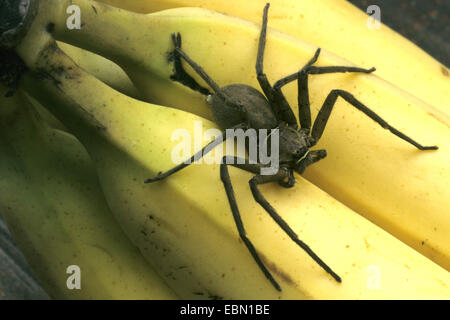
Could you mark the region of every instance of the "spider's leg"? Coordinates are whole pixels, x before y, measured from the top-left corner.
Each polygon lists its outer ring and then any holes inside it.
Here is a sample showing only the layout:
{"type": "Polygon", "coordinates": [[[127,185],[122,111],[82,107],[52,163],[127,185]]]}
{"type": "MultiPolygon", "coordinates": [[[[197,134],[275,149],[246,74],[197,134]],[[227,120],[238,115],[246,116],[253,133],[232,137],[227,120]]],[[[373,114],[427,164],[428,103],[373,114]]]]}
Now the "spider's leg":
{"type": "MultiPolygon", "coordinates": [[[[281,90],[281,87],[297,79],[298,79],[298,73],[294,73],[279,80],[275,83],[272,89],[274,98],[274,104],[278,106],[279,110],[278,111],[278,118],[284,121],[290,125],[292,125],[297,128],[298,127],[297,122],[293,113],[284,95],[281,90]]],[[[311,60],[302,68],[302,70],[310,66],[317,61],[321,49],[319,47],[311,60]]]]}
{"type": "Polygon", "coordinates": [[[190,65],[215,92],[219,91],[219,87],[206,72],[185,53],[181,48],[181,37],[180,33],[174,34],[174,32],[171,36],[175,47],[171,55],[174,61],[175,73],[171,76],[171,80],[179,82],[195,91],[197,91],[204,95],[209,95],[211,94],[209,90],[203,87],[191,76],[186,72],[182,66],[181,59],[182,58],[190,65]]]}
{"type": "Polygon", "coordinates": [[[313,126],[311,135],[317,142],[322,135],[336,100],[340,96],[353,106],[362,112],[381,126],[400,138],[410,143],[420,150],[435,150],[439,148],[436,146],[423,146],[391,126],[384,120],[374,112],[355,98],[351,93],[343,90],[332,90],[327,97],[317,116],[313,126]]]}
{"type": "MultiPolygon", "coordinates": [[[[296,72],[283,78],[275,82],[275,83],[273,87],[275,90],[279,90],[285,85],[293,81],[298,79],[298,72],[296,72]]],[[[307,68],[316,62],[320,54],[322,48],[318,48],[315,53],[313,57],[310,60],[300,71],[305,69],[307,68]]]]}
{"type": "MultiPolygon", "coordinates": [[[[283,78],[279,80],[274,84],[273,89],[275,93],[274,94],[278,99],[280,105],[287,107],[291,110],[284,95],[281,90],[283,86],[293,81],[298,79],[299,71],[283,78]],[[286,101],[285,104],[280,101],[286,101]]],[[[304,129],[308,123],[307,131],[309,132],[311,125],[311,117],[310,112],[305,112],[301,113],[300,111],[304,111],[299,109],[299,114],[300,126],[304,129]]],[[[300,71],[304,70],[308,68],[317,61],[320,54],[321,50],[322,49],[318,48],[315,53],[313,57],[300,71]]],[[[290,116],[291,111],[290,113],[284,112],[281,116],[285,121],[289,120],[285,118],[290,116]]],[[[300,89],[299,91],[298,100],[304,101],[305,97],[303,95],[300,99],[300,89]]],[[[302,88],[302,93],[304,92],[308,93],[306,86],[306,89],[302,88]]],[[[309,101],[309,97],[306,97],[306,100],[309,101]]],[[[297,84],[300,86],[300,82],[297,84]]],[[[308,111],[309,109],[305,110],[308,111]]]]}
{"type": "MultiPolygon", "coordinates": [[[[227,137],[226,132],[223,132],[221,136],[215,139],[209,143],[199,151],[196,153],[189,159],[172,168],[165,172],[160,172],[156,177],[147,179],[144,183],[150,183],[162,180],[175,173],[185,168],[211,151],[218,145],[225,141],[227,137]]],[[[246,129],[248,125],[243,123],[233,127],[232,129],[246,129]]]]}
{"type": "Polygon", "coordinates": [[[298,72],[287,76],[281,79],[274,84],[274,89],[280,91],[281,87],[297,79],[298,81],[298,97],[299,119],[301,128],[309,133],[312,125],[310,108],[308,84],[308,74],[315,74],[338,73],[351,72],[370,73],[376,70],[375,68],[367,69],[345,66],[339,66],[317,67],[312,65],[317,59],[320,53],[320,48],[319,48],[312,59],[298,72]]]}
{"type": "Polygon", "coordinates": [[[286,100],[283,95],[278,94],[272,87],[266,75],[263,70],[264,53],[266,41],[267,26],[269,3],[267,3],[264,9],[261,32],[259,40],[256,67],[257,79],[259,83],[261,88],[266,96],[275,115],[278,121],[285,121],[289,125],[297,127],[297,122],[293,113],[286,100]]]}
{"type": "Polygon", "coordinates": [[[341,282],[341,278],[323,261],[317,256],[309,246],[299,239],[297,235],[284,220],[276,211],[264,197],[258,188],[257,185],[285,179],[289,174],[289,170],[278,170],[285,173],[272,176],[264,175],[257,175],[252,178],[249,182],[252,193],[254,198],[265,210],[281,228],[291,239],[293,241],[299,246],[318,264],[338,282],[341,282]]]}
{"type": "Polygon", "coordinates": [[[263,91],[267,97],[270,102],[272,99],[272,94],[271,85],[266,75],[263,70],[263,66],[264,54],[266,39],[268,14],[268,10],[270,5],[268,2],[264,8],[263,15],[262,26],[260,34],[258,46],[258,50],[256,64],[257,79],[263,91]]]}
{"type": "Polygon", "coordinates": [[[298,98],[299,118],[302,130],[304,128],[308,133],[311,128],[311,118],[310,105],[308,83],[308,75],[311,74],[341,73],[349,72],[368,73],[374,72],[376,68],[366,69],[356,67],[342,66],[330,66],[324,67],[308,66],[300,71],[298,74],[298,98]]]}
{"type": "MultiPolygon", "coordinates": [[[[239,235],[242,240],[246,246],[253,258],[261,270],[268,279],[277,290],[281,292],[281,287],[273,277],[262,261],[255,248],[252,243],[246,235],[246,232],[240,215],[231,181],[228,170],[228,164],[230,159],[237,159],[234,157],[230,157],[224,156],[221,163],[220,170],[221,179],[224,185],[225,189],[232,213],[239,235]]],[[[245,167],[247,171],[252,171],[259,170],[260,165],[256,164],[246,164],[245,167]]],[[[232,164],[238,167],[243,165],[232,164]]],[[[231,163],[236,163],[235,161],[231,163]]]]}

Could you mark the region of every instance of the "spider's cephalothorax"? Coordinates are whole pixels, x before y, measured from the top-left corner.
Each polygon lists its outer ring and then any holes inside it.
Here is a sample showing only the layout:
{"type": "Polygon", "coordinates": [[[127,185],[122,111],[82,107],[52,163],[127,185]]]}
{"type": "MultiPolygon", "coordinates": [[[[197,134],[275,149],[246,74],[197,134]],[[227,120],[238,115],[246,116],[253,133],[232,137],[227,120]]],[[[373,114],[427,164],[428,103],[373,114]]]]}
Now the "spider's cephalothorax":
{"type": "Polygon", "coordinates": [[[246,123],[248,127],[256,129],[272,128],[276,127],[278,123],[275,117],[268,101],[262,93],[253,87],[241,84],[233,84],[220,88],[218,92],[213,94],[210,99],[210,103],[214,119],[221,129],[231,128],[241,123],[246,123]]]}
{"type": "MultiPolygon", "coordinates": [[[[274,174],[262,175],[260,170],[266,166],[260,163],[245,163],[236,161],[236,157],[225,156],[222,160],[220,171],[221,176],[239,234],[257,264],[276,289],[281,291],[280,287],[260,258],[253,245],[247,236],[242,222],[228,171],[228,164],[256,174],[248,181],[254,198],[292,240],[337,281],[341,283],[341,278],[316,255],[295,233],[263,196],[257,185],[272,182],[276,182],[285,187],[292,187],[295,183],[294,172],[303,173],[306,167],[326,157],[326,150],[310,150],[320,139],[337,98],[340,97],[398,137],[410,143],[421,150],[436,150],[436,146],[422,146],[390,125],[358,100],[349,92],[341,90],[332,90],[328,95],[312,125],[308,91],[308,75],[342,72],[370,73],[376,70],[344,66],[331,66],[323,67],[313,66],[320,54],[319,48],[312,59],[299,71],[279,80],[272,86],[263,70],[263,61],[266,37],[269,4],[265,4],[256,62],[256,76],[263,93],[252,87],[242,84],[233,84],[221,88],[209,77],[207,73],[188,56],[181,48],[181,34],[172,35],[174,50],[170,55],[174,63],[175,71],[171,78],[207,96],[216,122],[223,129],[278,129],[279,137],[279,168],[274,174]],[[293,80],[298,80],[298,97],[299,125],[280,88],[293,80]],[[186,61],[212,89],[213,93],[198,84],[182,67],[181,58],[186,61]]],[[[146,183],[159,181],[182,169],[199,157],[204,155],[227,138],[225,131],[222,136],[211,142],[187,161],[153,178],[147,179],[146,183]]]]}

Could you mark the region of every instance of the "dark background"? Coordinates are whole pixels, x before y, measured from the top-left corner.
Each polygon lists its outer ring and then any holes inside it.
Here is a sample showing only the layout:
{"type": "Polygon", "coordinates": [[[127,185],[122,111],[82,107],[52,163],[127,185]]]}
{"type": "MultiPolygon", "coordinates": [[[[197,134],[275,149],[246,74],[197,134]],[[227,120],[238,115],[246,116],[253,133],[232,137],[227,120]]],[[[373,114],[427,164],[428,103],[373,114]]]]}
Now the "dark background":
{"type": "MultiPolygon", "coordinates": [[[[347,0],[365,12],[369,5],[378,5],[381,10],[381,22],[395,30],[416,44],[442,63],[448,67],[450,66],[450,0],[347,0]]],[[[305,0],[296,0],[300,2],[305,0]]]]}
{"type": "MultiPolygon", "coordinates": [[[[381,10],[381,21],[415,43],[446,66],[450,67],[450,0],[348,0],[366,12],[368,5],[378,5],[381,10]]],[[[2,220],[0,218],[0,300],[15,299],[48,299],[47,295],[39,286],[20,251],[16,248],[2,220]]],[[[291,0],[295,1],[311,1],[309,0],[291,0]]]]}

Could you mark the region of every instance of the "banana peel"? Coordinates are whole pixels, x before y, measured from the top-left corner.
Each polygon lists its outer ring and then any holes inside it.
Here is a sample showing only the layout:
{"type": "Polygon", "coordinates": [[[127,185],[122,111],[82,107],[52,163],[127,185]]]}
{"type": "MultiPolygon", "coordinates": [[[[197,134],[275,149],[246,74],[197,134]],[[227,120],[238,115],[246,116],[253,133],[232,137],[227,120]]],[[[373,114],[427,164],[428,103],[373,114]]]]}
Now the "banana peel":
{"type": "Polygon", "coordinates": [[[24,93],[19,90],[12,98],[3,98],[6,89],[2,88],[0,115],[0,211],[15,241],[23,253],[46,292],[54,299],[178,299],[175,294],[146,262],[138,250],[128,239],[115,221],[102,193],[91,161],[82,145],[72,136],[65,132],[48,127],[34,110],[24,93]],[[78,266],[80,288],[72,288],[75,282],[70,266],[78,266]]]}
{"type": "MultiPolygon", "coordinates": [[[[251,21],[259,24],[261,20],[261,11],[267,1],[271,3],[271,16],[268,26],[302,39],[310,43],[334,53],[359,66],[369,68],[374,65],[377,67],[376,75],[421,100],[424,108],[433,115],[446,119],[448,124],[450,113],[448,93],[450,86],[449,69],[413,43],[380,22],[379,28],[368,28],[369,16],[347,1],[341,0],[294,1],[286,0],[250,0],[243,3],[237,0],[100,0],[98,1],[139,13],[150,13],[178,7],[198,7],[212,10],[251,21]]],[[[383,17],[383,7],[380,13],[383,17]]]]}
{"type": "Polygon", "coordinates": [[[39,19],[16,50],[31,70],[43,72],[53,81],[40,80],[29,73],[23,77],[22,87],[44,105],[84,144],[94,162],[107,200],[120,224],[127,234],[178,295],[185,298],[216,297],[239,299],[331,299],[448,298],[449,273],[300,177],[295,188],[282,189],[273,184],[264,186],[263,192],[300,236],[343,275],[343,284],[338,284],[286,238],[255,202],[241,200],[249,198],[248,175],[236,170],[230,172],[249,233],[269,267],[279,279],[283,289],[281,293],[277,292],[264,277],[238,238],[223,189],[220,183],[218,165],[194,165],[157,185],[144,185],[143,180],[171,166],[171,151],[175,144],[170,138],[173,131],[182,127],[192,134],[191,127],[195,121],[202,121],[203,129],[216,128],[214,124],[191,113],[142,102],[120,94],[79,68],[57,48],[50,36],[39,31],[39,19]],[[382,277],[380,291],[368,284],[368,267],[376,265],[382,277]]]}
{"type": "MultiPolygon", "coordinates": [[[[439,146],[439,151],[421,152],[386,131],[351,106],[339,100],[317,147],[328,150],[328,158],[306,170],[305,177],[342,202],[450,271],[450,242],[448,238],[450,227],[448,208],[450,204],[450,190],[447,186],[450,176],[448,168],[450,135],[447,119],[431,114],[420,100],[374,75],[346,74],[310,76],[309,86],[313,120],[327,94],[333,89],[347,90],[396,128],[420,142],[439,146]]],[[[254,65],[260,26],[237,18],[198,8],[178,8],[146,15],[132,13],[90,1],[78,0],[73,2],[81,7],[86,27],[73,33],[65,27],[64,1],[55,4],[50,1],[49,18],[55,25],[53,35],[58,39],[101,54],[119,64],[131,78],[146,100],[188,111],[211,120],[210,108],[203,96],[169,79],[174,70],[166,55],[172,48],[170,33],[181,32],[183,39],[183,48],[221,87],[233,83],[242,83],[258,87],[254,65]]],[[[315,54],[316,46],[269,28],[265,57],[265,72],[272,82],[297,71],[315,54]]],[[[318,66],[352,64],[323,49],[317,64],[318,66]]],[[[294,82],[282,89],[296,114],[297,88],[294,82]]],[[[201,81],[193,71],[187,68],[190,74],[201,81]]]]}

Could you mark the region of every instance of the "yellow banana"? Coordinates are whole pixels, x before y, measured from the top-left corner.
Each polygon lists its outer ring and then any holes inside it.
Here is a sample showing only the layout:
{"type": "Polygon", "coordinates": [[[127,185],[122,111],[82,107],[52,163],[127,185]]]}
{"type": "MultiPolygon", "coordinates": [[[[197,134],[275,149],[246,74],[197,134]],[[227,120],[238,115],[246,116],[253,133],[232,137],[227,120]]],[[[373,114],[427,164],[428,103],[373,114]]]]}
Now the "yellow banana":
{"type": "MultiPolygon", "coordinates": [[[[375,74],[426,102],[423,106],[430,112],[438,114],[444,113],[447,120],[450,113],[448,94],[450,87],[449,69],[411,42],[383,24],[376,28],[369,28],[367,15],[346,0],[335,0],[296,1],[288,0],[250,0],[243,3],[239,0],[101,0],[99,1],[125,9],[141,13],[149,13],[176,7],[199,7],[213,10],[252,21],[259,24],[261,19],[261,10],[267,1],[271,3],[272,11],[269,26],[302,39],[308,42],[328,50],[358,65],[369,67],[374,65],[378,68],[375,74]]],[[[383,7],[380,12],[383,16],[383,7]]]]}
{"type": "Polygon", "coordinates": [[[107,84],[118,91],[135,98],[139,98],[140,96],[137,90],[127,75],[121,68],[111,61],[106,59],[103,57],[93,53],[59,41],[57,45],[81,67],[107,84]]]}
{"type": "Polygon", "coordinates": [[[33,106],[36,111],[39,115],[39,116],[46,124],[52,128],[67,132],[67,128],[55,117],[44,107],[38,102],[34,99],[30,97],[29,96],[29,101],[33,106]]]}
{"type": "Polygon", "coordinates": [[[30,114],[30,105],[20,90],[11,98],[0,98],[0,212],[5,220],[16,242],[21,249],[47,293],[54,299],[177,299],[175,295],[144,259],[137,248],[133,246],[115,221],[104,199],[91,161],[82,145],[72,136],[62,131],[51,129],[30,114]],[[80,290],[67,285],[77,283],[71,276],[77,277],[73,270],[79,272],[80,290]],[[69,268],[76,265],[78,271],[69,268]]]}
{"type": "Polygon", "coordinates": [[[51,110],[82,142],[94,161],[107,200],[121,226],[177,294],[184,298],[203,298],[214,297],[233,298],[310,299],[317,298],[328,299],[450,298],[448,272],[338,202],[299,176],[296,187],[283,190],[273,183],[261,189],[297,233],[344,278],[340,285],[330,277],[293,243],[285,237],[256,203],[243,200],[251,197],[247,186],[249,174],[233,170],[229,173],[234,183],[248,233],[267,265],[281,284],[282,292],[276,291],[260,272],[244,246],[238,239],[224,191],[220,183],[218,165],[193,165],[161,183],[146,185],[143,180],[154,175],[162,169],[172,167],[171,151],[177,143],[170,138],[174,130],[183,128],[192,135],[193,121],[202,121],[203,130],[215,128],[213,123],[194,114],[142,102],[120,94],[79,68],[60,51],[42,26],[49,22],[39,14],[27,35],[16,49],[31,71],[39,72],[39,78],[29,73],[23,76],[22,85],[32,95],[51,110]],[[373,286],[368,271],[376,269],[377,285],[373,286]]]}
{"type": "MultiPolygon", "coordinates": [[[[343,101],[338,101],[318,146],[328,150],[328,158],[307,169],[305,177],[341,201],[450,271],[449,211],[450,203],[450,190],[447,185],[449,180],[450,140],[447,119],[431,116],[423,107],[423,102],[373,75],[329,74],[310,77],[309,86],[313,120],[328,93],[333,89],[342,89],[350,92],[395,127],[423,144],[434,144],[440,147],[439,151],[421,152],[381,128],[371,120],[343,101]]],[[[54,23],[54,37],[102,54],[121,65],[147,100],[164,105],[176,107],[212,119],[210,107],[201,95],[170,79],[174,69],[166,54],[173,49],[170,34],[181,31],[184,50],[221,86],[233,83],[242,83],[258,87],[254,69],[260,26],[235,18],[199,8],[181,8],[145,15],[132,13],[87,0],[78,0],[70,2],[81,7],[85,27],[75,32],[65,28],[67,1],[42,1],[50,17],[44,23],[54,23]]],[[[297,71],[314,55],[315,47],[301,40],[269,29],[263,70],[272,82],[297,71]]],[[[350,65],[345,60],[323,50],[316,65],[350,65]]],[[[293,83],[285,87],[284,92],[291,106],[297,106],[297,86],[293,83]]],[[[200,78],[190,69],[186,69],[196,80],[200,78]]]]}
{"type": "MultiPolygon", "coordinates": [[[[136,98],[139,98],[139,93],[129,78],[121,68],[112,62],[100,56],[93,53],[59,41],[58,44],[64,52],[70,56],[78,65],[104,82],[115,89],[123,93],[136,98]]],[[[57,119],[35,100],[31,98],[31,102],[40,115],[51,127],[65,131],[66,129],[57,119]]]]}

